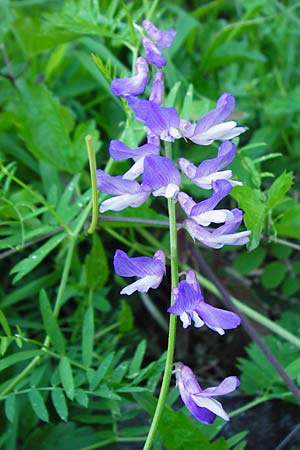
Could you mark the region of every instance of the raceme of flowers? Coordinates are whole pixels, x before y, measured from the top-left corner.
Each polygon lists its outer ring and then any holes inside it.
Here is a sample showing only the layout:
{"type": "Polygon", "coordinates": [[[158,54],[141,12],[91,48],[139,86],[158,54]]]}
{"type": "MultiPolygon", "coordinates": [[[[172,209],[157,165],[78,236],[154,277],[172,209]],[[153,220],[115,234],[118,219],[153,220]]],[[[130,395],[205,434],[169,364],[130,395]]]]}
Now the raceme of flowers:
{"type": "MultiPolygon", "coordinates": [[[[230,119],[235,107],[235,100],[232,94],[224,93],[217,99],[216,107],[194,123],[181,119],[175,107],[166,107],[162,105],[164,92],[164,75],[161,70],[167,63],[162,51],[171,45],[177,33],[173,29],[161,31],[148,20],[144,20],[141,27],[134,25],[143,34],[142,41],[146,57],[140,56],[136,59],[134,76],[126,78],[115,78],[111,83],[111,90],[114,95],[124,98],[134,113],[136,119],[145,125],[146,135],[146,143],[132,149],[119,140],[111,140],[109,148],[110,156],[115,160],[133,159],[133,163],[129,170],[122,175],[112,176],[99,169],[97,173],[97,184],[100,191],[111,196],[100,204],[100,213],[110,210],[119,211],[129,207],[138,208],[151,196],[160,196],[177,201],[188,218],[182,224],[193,239],[206,246],[217,249],[227,245],[242,245],[248,243],[250,231],[237,231],[242,221],[243,213],[238,209],[217,209],[217,205],[230,193],[233,186],[243,184],[232,179],[232,171],[226,168],[233,160],[236,154],[236,147],[230,140],[244,132],[245,128],[237,126],[236,122],[230,119]],[[216,141],[221,141],[216,157],[203,161],[198,167],[184,158],[180,158],[175,165],[173,160],[160,154],[160,141],[172,142],[181,138],[206,147],[216,141]],[[191,197],[181,190],[181,182],[182,174],[199,188],[212,192],[210,197],[198,203],[191,197]],[[149,65],[153,67],[154,77],[148,99],[137,97],[145,93],[150,77],[149,65]]],[[[240,318],[235,313],[214,307],[205,302],[194,271],[190,269],[172,292],[174,301],[168,312],[179,317],[185,329],[193,324],[196,328],[205,326],[221,335],[227,330],[236,328],[240,323],[240,318]]],[[[211,423],[217,415],[226,420],[230,420],[222,407],[213,397],[233,392],[239,385],[237,377],[228,377],[217,387],[203,390],[199,385],[191,369],[180,362],[175,364],[176,379],[182,400],[193,416],[202,423],[211,423]]],[[[129,295],[136,291],[143,292],[159,286],[165,273],[165,253],[161,250],[156,251],[153,257],[130,257],[121,250],[117,250],[114,257],[114,268],[116,273],[124,277],[137,277],[137,280],[122,289],[120,293],[129,295]]]]}

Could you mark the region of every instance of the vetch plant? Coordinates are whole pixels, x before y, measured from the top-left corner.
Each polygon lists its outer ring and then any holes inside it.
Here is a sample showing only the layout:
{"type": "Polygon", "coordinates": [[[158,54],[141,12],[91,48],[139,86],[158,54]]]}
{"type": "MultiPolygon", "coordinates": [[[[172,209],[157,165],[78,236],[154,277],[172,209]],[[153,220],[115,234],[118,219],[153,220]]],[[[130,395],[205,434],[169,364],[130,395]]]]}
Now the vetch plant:
{"type": "MultiPolygon", "coordinates": [[[[122,175],[112,176],[99,169],[97,173],[97,185],[99,190],[112,196],[101,203],[99,212],[123,210],[128,207],[137,208],[151,196],[161,196],[167,198],[169,221],[170,241],[171,293],[168,346],[165,370],[156,409],[145,445],[144,450],[152,447],[169,388],[173,365],[177,315],[181,320],[185,329],[193,323],[197,327],[206,326],[221,335],[240,324],[240,318],[236,313],[211,306],[204,301],[196,274],[193,270],[188,270],[183,280],[179,281],[176,214],[174,205],[179,204],[187,217],[182,225],[192,237],[203,245],[217,249],[227,245],[243,245],[248,243],[250,231],[238,231],[243,215],[241,210],[216,209],[218,203],[230,193],[233,186],[243,184],[232,179],[232,171],[225,168],[235,157],[236,147],[230,140],[246,130],[229,118],[235,107],[235,99],[230,93],[223,93],[217,101],[216,108],[206,114],[195,123],[182,119],[174,106],[163,106],[164,80],[162,69],[167,63],[162,51],[171,45],[176,35],[175,29],[160,31],[148,20],[144,20],[141,27],[135,27],[143,33],[142,44],[145,50],[145,57],[139,56],[135,63],[135,74],[131,77],[113,79],[111,89],[114,95],[123,97],[133,111],[136,119],[145,125],[146,143],[133,149],[118,140],[112,140],[109,147],[110,156],[116,160],[134,159],[132,167],[122,175]],[[182,156],[177,162],[172,160],[172,142],[179,139],[189,140],[198,145],[207,146],[216,141],[222,141],[216,157],[204,161],[197,167],[182,156]],[[210,197],[198,203],[181,190],[183,174],[197,187],[212,192],[210,197]],[[148,99],[137,97],[144,93],[150,78],[151,66],[154,78],[148,99]]],[[[217,416],[230,420],[221,405],[214,397],[232,392],[239,386],[239,380],[233,376],[224,379],[218,387],[201,389],[191,369],[180,362],[176,362],[174,371],[181,398],[193,416],[203,423],[212,423],[217,416]]],[[[152,258],[145,256],[130,257],[120,249],[116,251],[114,259],[115,273],[125,277],[137,277],[138,279],[121,290],[121,294],[129,295],[135,291],[144,292],[158,287],[165,273],[165,253],[159,248],[152,258]]]]}

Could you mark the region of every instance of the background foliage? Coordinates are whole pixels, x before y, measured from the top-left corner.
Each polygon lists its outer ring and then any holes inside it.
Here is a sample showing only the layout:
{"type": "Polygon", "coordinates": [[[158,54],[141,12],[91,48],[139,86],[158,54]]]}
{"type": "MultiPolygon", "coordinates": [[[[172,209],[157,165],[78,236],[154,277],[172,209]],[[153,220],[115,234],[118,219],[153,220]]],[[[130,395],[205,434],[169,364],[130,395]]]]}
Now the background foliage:
{"type": "MultiPolygon", "coordinates": [[[[143,139],[143,129],[132,117],[124,104],[110,93],[109,84],[112,77],[129,75],[140,43],[131,21],[139,23],[148,13],[159,28],[175,27],[178,33],[174,45],[169,49],[166,73],[167,105],[175,103],[183,117],[194,120],[211,108],[221,92],[230,91],[237,99],[236,119],[250,129],[240,140],[238,157],[231,169],[245,185],[234,189],[231,200],[245,210],[245,225],[253,231],[249,248],[224,250],[216,258],[214,250],[203,250],[203,255],[235,297],[261,316],[254,315],[259,333],[267,336],[265,341],[295,382],[299,384],[300,362],[299,355],[299,252],[300,224],[299,187],[300,100],[299,79],[299,2],[238,0],[188,1],[156,2],[107,0],[2,0],[0,4],[0,163],[0,265],[2,276],[0,291],[1,356],[0,363],[1,436],[0,447],[6,450],[25,449],[46,449],[141,448],[155,404],[154,394],[162,372],[166,342],[165,325],[169,291],[167,282],[160,292],[131,300],[120,298],[118,293],[123,281],[113,274],[111,262],[115,247],[151,255],[158,246],[167,248],[167,234],[163,225],[153,228],[130,222],[130,217],[165,221],[165,205],[151,204],[102,219],[93,237],[87,233],[91,208],[90,177],[84,139],[87,134],[92,135],[99,168],[109,167],[111,174],[119,173],[126,163],[109,161],[107,150],[109,139],[121,139],[133,147],[143,139]],[[277,321],[278,329],[266,326],[261,317],[277,321]]],[[[230,334],[221,345],[205,331],[191,331],[185,339],[179,331],[177,356],[193,363],[201,382],[216,382],[228,369],[237,374],[234,358],[239,357],[242,407],[232,406],[234,418],[256,404],[280,398],[283,406],[294,401],[287,388],[254,343],[250,344],[242,331],[239,339],[230,334]]],[[[170,409],[178,395],[175,388],[171,391],[155,449],[184,449],[188,447],[242,450],[251,439],[243,430],[217,437],[224,424],[219,421],[212,427],[203,427],[188,418],[186,411],[175,412],[170,409]]],[[[175,149],[197,164],[209,156],[208,151],[189,144],[175,149]]],[[[182,257],[188,245],[187,238],[181,236],[182,257]]],[[[265,439],[261,448],[266,449],[269,441],[265,439]]]]}

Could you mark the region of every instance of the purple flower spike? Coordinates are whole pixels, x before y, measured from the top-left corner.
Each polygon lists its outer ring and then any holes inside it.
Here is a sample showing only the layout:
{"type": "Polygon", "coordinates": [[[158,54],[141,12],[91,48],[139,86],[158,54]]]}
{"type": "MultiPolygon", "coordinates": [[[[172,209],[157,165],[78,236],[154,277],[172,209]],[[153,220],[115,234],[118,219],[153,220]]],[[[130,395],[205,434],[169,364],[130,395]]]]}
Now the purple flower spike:
{"type": "Polygon", "coordinates": [[[196,123],[194,130],[189,126],[185,125],[184,129],[186,130],[185,136],[194,142],[201,145],[209,145],[216,140],[229,140],[239,135],[245,131],[245,127],[237,127],[235,121],[224,122],[232,113],[235,107],[235,99],[231,94],[225,93],[218,99],[216,108],[209,112],[196,123]]]}
{"type": "Polygon", "coordinates": [[[160,151],[159,143],[151,144],[148,139],[148,143],[134,149],[130,148],[120,141],[116,140],[112,140],[110,143],[109,151],[112,158],[116,160],[123,160],[127,159],[132,158],[136,160],[135,164],[124,174],[122,178],[125,179],[133,180],[143,173],[144,169],[144,160],[145,156],[150,155],[159,155],[160,151]]]}
{"type": "Polygon", "coordinates": [[[146,58],[147,62],[154,65],[159,69],[160,69],[165,66],[167,62],[166,60],[158,48],[153,44],[151,40],[146,37],[142,37],[142,44],[146,52],[146,58]]]}
{"type": "Polygon", "coordinates": [[[153,257],[136,257],[130,258],[126,253],[121,250],[117,250],[114,257],[114,269],[117,274],[126,277],[131,277],[135,276],[140,279],[122,289],[120,293],[129,295],[136,291],[142,292],[146,292],[151,288],[157,288],[160,284],[165,271],[165,253],[161,250],[156,251],[153,257]]]}
{"type": "Polygon", "coordinates": [[[176,198],[179,191],[179,186],[181,182],[181,177],[179,172],[172,160],[166,157],[160,156],[147,156],[144,161],[144,172],[142,184],[142,187],[146,187],[151,190],[154,196],[163,196],[167,198],[176,198]]]}
{"type": "Polygon", "coordinates": [[[176,35],[176,30],[174,29],[164,30],[160,30],[155,27],[149,20],[145,19],[142,23],[143,26],[152,40],[158,44],[156,45],[160,48],[166,48],[170,47],[174,40],[176,35]]]}
{"type": "Polygon", "coordinates": [[[225,245],[243,245],[249,243],[249,236],[251,231],[236,232],[241,223],[243,214],[241,210],[237,209],[233,209],[231,212],[234,218],[225,222],[225,224],[219,227],[211,232],[199,225],[193,220],[186,220],[184,223],[187,230],[192,237],[192,238],[197,240],[204,245],[215,249],[221,248],[225,245]]]}
{"type": "Polygon", "coordinates": [[[182,401],[194,417],[202,423],[209,424],[213,422],[217,416],[218,416],[229,422],[229,417],[220,403],[212,397],[228,394],[236,390],[240,384],[238,378],[234,376],[227,377],[216,387],[208,388],[203,390],[200,386],[194,374],[190,368],[179,361],[175,366],[176,383],[178,387],[182,401]]]}
{"type": "Polygon", "coordinates": [[[120,96],[125,97],[129,95],[135,96],[143,93],[144,92],[148,82],[148,65],[144,57],[137,57],[135,65],[135,75],[131,77],[127,78],[117,78],[113,79],[110,86],[112,93],[116,96],[120,96]]]}
{"type": "Polygon", "coordinates": [[[236,146],[228,140],[219,146],[218,153],[216,158],[208,159],[204,161],[197,167],[186,159],[182,158],[178,159],[178,163],[185,176],[198,186],[204,189],[211,189],[213,181],[224,179],[229,181],[232,186],[238,185],[242,185],[242,182],[231,180],[232,174],[232,170],[219,171],[231,163],[236,154],[236,146]]]}
{"type": "Polygon", "coordinates": [[[123,179],[123,176],[112,176],[99,169],[97,172],[97,186],[100,191],[107,194],[115,195],[115,197],[103,201],[100,207],[100,212],[102,213],[108,210],[119,211],[124,209],[130,206],[136,208],[145,202],[148,198],[151,192],[151,190],[146,186],[142,187],[137,181],[123,179]]]}
{"type": "Polygon", "coordinates": [[[186,280],[180,282],[177,288],[173,288],[172,291],[175,300],[173,305],[168,310],[169,313],[179,316],[183,324],[183,328],[187,328],[193,321],[196,328],[202,327],[204,324],[211,329],[222,335],[226,332],[224,330],[235,328],[240,325],[240,319],[238,315],[232,312],[217,308],[210,305],[205,302],[201,292],[200,286],[196,278],[195,271],[189,270],[186,276],[186,280]]]}
{"type": "Polygon", "coordinates": [[[193,199],[183,192],[180,192],[178,196],[178,200],[181,206],[188,216],[198,224],[204,226],[208,226],[212,223],[223,223],[234,218],[234,217],[231,211],[226,209],[214,210],[215,206],[226,196],[229,194],[232,188],[230,183],[225,180],[219,180],[212,183],[213,191],[213,195],[209,198],[198,203],[195,203],[193,199]]]}
{"type": "Polygon", "coordinates": [[[175,107],[163,107],[156,104],[155,102],[147,100],[142,100],[131,96],[126,99],[129,105],[134,111],[136,119],[144,123],[149,129],[152,135],[158,136],[161,139],[167,141],[173,141],[181,136],[178,130],[180,123],[180,119],[175,107]]]}

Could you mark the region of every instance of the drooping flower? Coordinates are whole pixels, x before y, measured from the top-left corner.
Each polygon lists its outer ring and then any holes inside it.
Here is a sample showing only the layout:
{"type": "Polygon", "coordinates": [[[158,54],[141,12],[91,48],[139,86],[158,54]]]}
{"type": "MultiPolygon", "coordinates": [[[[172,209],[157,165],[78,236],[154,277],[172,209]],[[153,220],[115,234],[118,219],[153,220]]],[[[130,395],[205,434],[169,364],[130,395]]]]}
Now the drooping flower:
{"type": "Polygon", "coordinates": [[[181,178],[180,174],[173,161],[167,157],[159,156],[147,156],[144,160],[144,167],[143,180],[141,186],[146,187],[152,191],[153,196],[163,196],[167,198],[176,198],[179,191],[179,187],[181,182],[181,178]]]}
{"type": "Polygon", "coordinates": [[[198,203],[197,203],[189,196],[185,192],[180,192],[178,196],[178,200],[181,206],[188,216],[198,224],[204,226],[208,226],[212,223],[223,223],[234,218],[231,210],[223,209],[215,210],[216,205],[226,196],[229,194],[232,188],[231,184],[226,180],[219,180],[212,183],[213,195],[209,198],[198,203]]]}
{"type": "Polygon", "coordinates": [[[148,65],[145,59],[141,56],[136,59],[135,66],[135,75],[131,77],[125,78],[116,78],[112,80],[110,87],[113,94],[117,96],[125,97],[129,95],[135,96],[141,94],[145,91],[148,81],[149,73],[148,69],[148,65]]]}
{"type": "Polygon", "coordinates": [[[252,233],[249,230],[240,232],[236,232],[242,221],[243,214],[241,210],[236,208],[231,211],[233,219],[227,221],[216,229],[212,231],[209,231],[205,228],[198,224],[193,220],[185,220],[184,223],[185,227],[193,239],[197,240],[204,245],[215,249],[221,248],[225,245],[243,245],[249,243],[249,235],[252,233]]]}
{"type": "Polygon", "coordinates": [[[175,368],[176,382],[183,402],[193,416],[202,423],[209,424],[213,422],[217,415],[227,421],[230,420],[228,415],[224,410],[220,402],[219,402],[212,397],[225,395],[235,391],[240,384],[238,378],[234,376],[226,377],[218,386],[209,388],[203,390],[200,386],[192,370],[181,362],[179,362],[174,364],[175,368]]]}
{"type": "Polygon", "coordinates": [[[230,93],[224,93],[218,99],[216,108],[204,115],[194,126],[186,121],[181,121],[181,130],[184,136],[196,143],[202,145],[209,145],[216,140],[229,140],[243,133],[246,129],[243,127],[237,127],[237,123],[234,121],[225,121],[232,113],[235,107],[235,99],[230,93]]]}
{"type": "Polygon", "coordinates": [[[143,28],[147,31],[148,34],[152,41],[156,42],[157,46],[162,49],[170,47],[174,40],[176,35],[176,29],[160,30],[154,26],[155,25],[148,20],[146,18],[142,23],[143,28]]]}
{"type": "Polygon", "coordinates": [[[166,65],[167,63],[166,59],[164,57],[161,52],[153,42],[148,38],[144,36],[142,39],[142,44],[145,50],[146,54],[146,58],[147,62],[154,65],[159,69],[160,69],[166,65]]]}
{"type": "Polygon", "coordinates": [[[133,158],[135,161],[134,165],[123,175],[123,179],[127,179],[132,180],[136,178],[143,173],[144,169],[144,160],[146,156],[153,155],[159,155],[160,151],[159,143],[150,143],[152,142],[151,138],[147,138],[147,143],[136,148],[132,149],[127,146],[119,140],[111,140],[109,148],[110,156],[116,160],[123,160],[133,158]]]}
{"type": "Polygon", "coordinates": [[[181,137],[181,134],[178,129],[180,125],[180,119],[175,107],[165,107],[157,105],[154,101],[138,99],[130,95],[126,100],[131,108],[133,109],[136,119],[144,123],[153,134],[163,140],[172,142],[176,139],[181,137]]]}
{"type": "Polygon", "coordinates": [[[157,288],[160,284],[165,271],[165,253],[161,250],[156,251],[153,257],[129,257],[123,250],[117,250],[114,257],[114,269],[117,274],[124,277],[138,277],[138,280],[122,289],[120,293],[129,295],[136,291],[142,292],[146,292],[151,288],[157,288]]]}
{"type": "Polygon", "coordinates": [[[185,176],[191,180],[195,184],[201,188],[206,189],[211,189],[212,185],[212,182],[220,179],[229,181],[232,186],[243,184],[241,182],[232,180],[232,170],[219,171],[232,162],[236,154],[236,147],[231,141],[224,141],[219,147],[217,157],[215,158],[205,160],[197,167],[186,159],[182,158],[178,160],[179,165],[185,176]]]}
{"type": "Polygon", "coordinates": [[[145,202],[148,198],[151,192],[151,190],[146,186],[141,186],[137,181],[124,179],[122,176],[112,176],[99,169],[96,174],[97,176],[97,186],[99,190],[104,193],[114,195],[113,197],[103,201],[100,207],[100,212],[104,212],[108,210],[119,211],[124,209],[129,206],[136,208],[145,202]]]}
{"type": "Polygon", "coordinates": [[[195,271],[189,270],[186,274],[186,280],[180,281],[177,288],[173,288],[172,291],[174,298],[173,306],[169,307],[168,312],[180,317],[184,328],[186,328],[194,322],[194,326],[198,328],[204,325],[223,336],[226,330],[235,328],[240,325],[240,319],[238,315],[233,312],[214,307],[206,303],[202,295],[200,286],[196,278],[195,271]]]}

